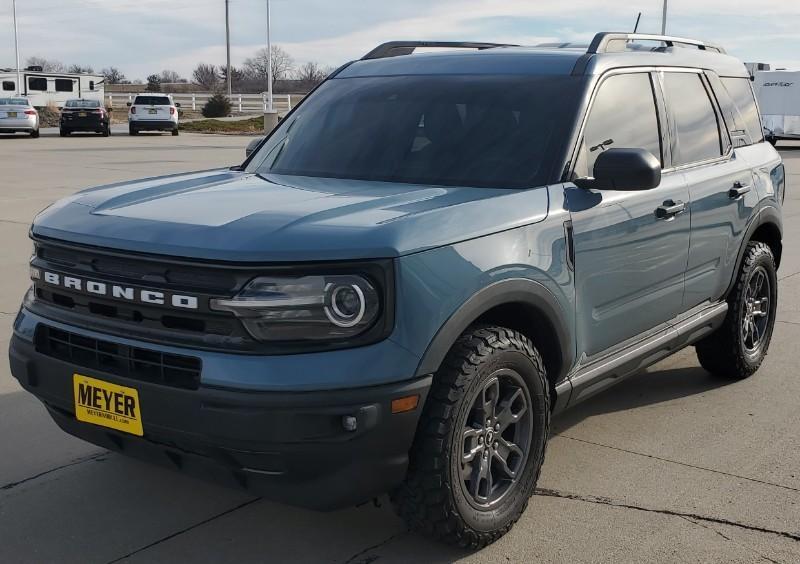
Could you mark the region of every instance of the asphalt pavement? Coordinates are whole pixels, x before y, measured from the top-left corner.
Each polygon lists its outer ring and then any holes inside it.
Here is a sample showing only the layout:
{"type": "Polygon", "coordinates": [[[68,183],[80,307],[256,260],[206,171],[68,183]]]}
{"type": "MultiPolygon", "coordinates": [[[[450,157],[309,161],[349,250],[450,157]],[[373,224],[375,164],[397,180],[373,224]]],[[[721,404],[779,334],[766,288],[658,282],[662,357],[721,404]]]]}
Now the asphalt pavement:
{"type": "MultiPolygon", "coordinates": [[[[800,562],[800,372],[797,354],[800,327],[800,145],[781,147],[788,173],[783,263],[780,272],[779,316],[769,356],[755,377],[735,384],[713,378],[700,368],[690,348],[556,418],[538,491],[514,531],[477,554],[444,547],[408,532],[384,499],[377,508],[371,504],[334,513],[316,513],[283,506],[115,455],[66,435],[56,427],[37,400],[20,390],[4,359],[0,364],[0,562],[18,563],[203,562],[503,562],[800,562]]],[[[49,133],[38,139],[0,137],[0,350],[5,360],[12,321],[28,284],[27,262],[32,248],[26,232],[34,215],[52,201],[86,187],[129,179],[240,163],[250,137],[152,134],[60,138],[49,133]]]]}

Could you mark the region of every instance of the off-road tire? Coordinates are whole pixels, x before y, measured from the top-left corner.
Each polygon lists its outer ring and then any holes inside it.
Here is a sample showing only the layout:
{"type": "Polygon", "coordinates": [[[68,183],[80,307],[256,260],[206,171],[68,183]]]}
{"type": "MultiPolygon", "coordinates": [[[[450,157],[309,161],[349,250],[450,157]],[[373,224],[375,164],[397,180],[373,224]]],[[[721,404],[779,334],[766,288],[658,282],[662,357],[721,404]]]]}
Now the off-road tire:
{"type": "Polygon", "coordinates": [[[405,481],[391,496],[396,510],[412,530],[446,543],[469,549],[480,549],[492,543],[509,531],[524,511],[536,487],[544,457],[550,422],[550,395],[542,358],[529,339],[516,331],[496,326],[474,326],[463,334],[449,352],[434,379],[410,454],[409,470],[405,481]],[[519,479],[493,509],[482,511],[471,505],[462,485],[463,478],[455,479],[461,471],[461,458],[456,452],[463,452],[463,426],[471,412],[474,397],[498,370],[515,370],[528,388],[532,427],[527,456],[519,472],[519,479]]]}
{"type": "Polygon", "coordinates": [[[735,285],[728,298],[729,309],[722,326],[713,334],[699,342],[695,346],[698,359],[702,367],[716,376],[737,380],[749,377],[757,371],[767,354],[774,328],[778,296],[775,258],[769,246],[761,242],[750,242],[747,246],[735,285]],[[769,303],[767,324],[759,347],[755,354],[748,354],[742,335],[741,329],[746,309],[746,290],[755,272],[762,269],[766,273],[769,284],[769,303]]]}

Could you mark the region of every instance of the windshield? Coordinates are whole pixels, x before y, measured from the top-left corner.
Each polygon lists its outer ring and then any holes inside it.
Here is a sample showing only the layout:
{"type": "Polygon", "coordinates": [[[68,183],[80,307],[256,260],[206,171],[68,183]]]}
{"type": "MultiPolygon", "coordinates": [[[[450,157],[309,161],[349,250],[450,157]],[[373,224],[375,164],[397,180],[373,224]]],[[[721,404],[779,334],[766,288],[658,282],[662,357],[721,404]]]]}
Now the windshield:
{"type": "Polygon", "coordinates": [[[96,108],[100,107],[100,102],[96,100],[68,100],[65,107],[72,108],[96,108]]]}
{"type": "Polygon", "coordinates": [[[427,75],[333,79],[327,82],[284,121],[248,165],[248,170],[263,173],[454,186],[521,188],[547,184],[561,175],[557,170],[576,111],[577,100],[581,91],[579,78],[568,76],[512,76],[462,75],[432,76],[427,75]]]}
{"type": "Polygon", "coordinates": [[[2,98],[0,101],[0,105],[15,105],[28,106],[29,104],[28,99],[18,98],[2,98]]]}
{"type": "Polygon", "coordinates": [[[171,105],[170,99],[168,97],[160,96],[137,96],[134,101],[134,105],[171,105]]]}

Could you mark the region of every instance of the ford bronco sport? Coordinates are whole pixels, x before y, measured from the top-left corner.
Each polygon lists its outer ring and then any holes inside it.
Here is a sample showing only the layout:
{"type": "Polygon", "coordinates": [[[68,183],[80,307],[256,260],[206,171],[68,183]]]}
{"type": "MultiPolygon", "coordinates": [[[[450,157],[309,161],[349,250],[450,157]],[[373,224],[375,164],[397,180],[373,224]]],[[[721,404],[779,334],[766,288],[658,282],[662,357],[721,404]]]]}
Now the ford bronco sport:
{"type": "Polygon", "coordinates": [[[688,345],[694,345],[701,365],[722,378],[742,379],[755,373],[767,353],[775,319],[785,177],[779,154],[764,140],[747,71],[741,62],[702,42],[661,36],[601,33],[587,46],[534,47],[416,42],[387,44],[337,71],[295,109],[241,166],[110,185],[78,193],[41,212],[32,225],[31,288],[15,321],[10,357],[13,374],[65,431],[102,447],[241,486],[290,504],[326,509],[361,503],[387,491],[411,527],[447,542],[479,548],[509,531],[528,503],[541,469],[552,416],[688,345]],[[412,54],[416,47],[472,48],[412,54]]]}

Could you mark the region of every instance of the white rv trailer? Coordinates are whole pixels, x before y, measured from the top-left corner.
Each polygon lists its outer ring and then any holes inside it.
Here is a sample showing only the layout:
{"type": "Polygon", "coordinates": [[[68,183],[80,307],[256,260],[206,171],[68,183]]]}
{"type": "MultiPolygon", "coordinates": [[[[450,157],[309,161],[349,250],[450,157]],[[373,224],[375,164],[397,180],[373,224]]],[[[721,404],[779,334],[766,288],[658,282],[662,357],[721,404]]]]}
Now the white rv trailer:
{"type": "Polygon", "coordinates": [[[80,98],[104,101],[104,76],[94,74],[54,73],[41,71],[39,67],[30,67],[24,70],[20,71],[21,83],[19,91],[17,87],[17,69],[0,69],[0,97],[4,98],[8,97],[23,96],[29,99],[34,107],[43,107],[52,103],[61,108],[68,99],[80,98]]]}
{"type": "Polygon", "coordinates": [[[779,140],[786,139],[800,139],[800,72],[782,71],[755,71],[753,84],[760,108],[765,136],[773,144],[779,140]]]}

